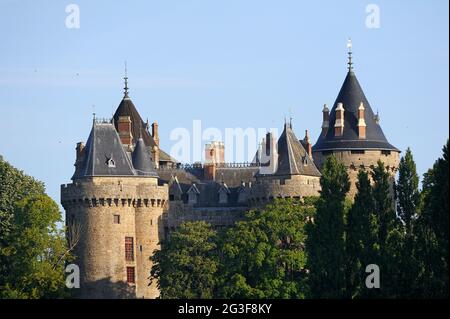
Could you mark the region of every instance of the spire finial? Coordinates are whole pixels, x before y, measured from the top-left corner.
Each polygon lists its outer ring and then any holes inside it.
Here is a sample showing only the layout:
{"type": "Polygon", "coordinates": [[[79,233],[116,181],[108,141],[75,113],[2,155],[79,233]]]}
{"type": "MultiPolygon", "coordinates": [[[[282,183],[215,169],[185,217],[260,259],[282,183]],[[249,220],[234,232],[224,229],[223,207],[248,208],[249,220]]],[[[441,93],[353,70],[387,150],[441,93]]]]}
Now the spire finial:
{"type": "Polygon", "coordinates": [[[95,124],[96,120],[95,106],[93,103],[92,107],[93,113],[92,112],[93,118],[93,124],[95,124]]]}
{"type": "Polygon", "coordinates": [[[128,97],[128,84],[127,67],[127,63],[125,60],[125,73],[124,80],[125,84],[124,91],[124,97],[128,97]]]}
{"type": "Polygon", "coordinates": [[[347,42],[348,54],[348,71],[351,72],[353,68],[352,57],[352,42],[351,38],[348,38],[347,42]]]}

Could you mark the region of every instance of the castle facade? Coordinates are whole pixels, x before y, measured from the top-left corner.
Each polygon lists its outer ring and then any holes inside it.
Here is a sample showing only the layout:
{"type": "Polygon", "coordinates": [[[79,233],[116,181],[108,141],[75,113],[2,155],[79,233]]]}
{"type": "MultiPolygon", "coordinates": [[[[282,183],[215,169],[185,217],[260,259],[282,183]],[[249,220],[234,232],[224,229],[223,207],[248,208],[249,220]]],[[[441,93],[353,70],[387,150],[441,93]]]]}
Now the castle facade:
{"type": "Polygon", "coordinates": [[[352,182],[350,196],[354,196],[356,176],[359,169],[371,170],[380,158],[394,177],[399,161],[399,150],[388,142],[379,124],[378,115],[373,112],[354,74],[350,59],[348,72],[337,98],[331,110],[325,105],[323,109],[322,131],[316,143],[312,145],[307,130],[304,139],[297,139],[291,123],[285,123],[283,131],[278,140],[268,132],[251,163],[225,163],[223,143],[215,141],[205,146],[205,162],[201,164],[183,165],[160,148],[157,122],[151,125],[143,120],[129,96],[126,76],[124,95],[111,121],[93,120],[91,132],[86,143],[78,143],[76,149],[75,171],[71,183],[61,186],[61,202],[66,212],[67,227],[79,224],[81,231],[80,239],[74,250],[80,270],[81,280],[79,298],[155,298],[160,295],[155,282],[150,283],[151,256],[160,246],[160,242],[182,223],[188,221],[203,220],[218,228],[232,226],[249,209],[261,207],[276,198],[289,198],[300,199],[305,196],[318,196],[320,192],[320,170],[327,156],[333,155],[345,164],[352,182]]]}

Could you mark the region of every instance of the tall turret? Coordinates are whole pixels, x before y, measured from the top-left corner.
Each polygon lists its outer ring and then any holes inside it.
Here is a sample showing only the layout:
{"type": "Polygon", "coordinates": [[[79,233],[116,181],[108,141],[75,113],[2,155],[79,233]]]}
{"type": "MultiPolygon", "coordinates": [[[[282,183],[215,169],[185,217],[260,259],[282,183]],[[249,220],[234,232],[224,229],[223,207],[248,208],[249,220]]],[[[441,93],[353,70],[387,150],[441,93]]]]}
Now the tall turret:
{"type": "Polygon", "coordinates": [[[324,125],[322,125],[322,132],[313,148],[313,155],[316,165],[321,169],[326,157],[333,154],[339,160],[343,162],[346,166],[352,182],[352,186],[349,195],[354,196],[356,189],[355,184],[357,173],[360,168],[371,170],[376,165],[378,160],[382,160],[393,177],[397,169],[399,161],[399,150],[388,142],[379,123],[378,115],[374,113],[359,83],[353,70],[352,54],[350,45],[348,64],[349,65],[346,77],[330,113],[327,117],[324,110],[324,125]]]}
{"type": "MultiPolygon", "coordinates": [[[[131,115],[121,114],[120,110],[116,111],[118,121],[98,121],[94,119],[92,129],[86,144],[77,143],[77,152],[76,167],[71,184],[61,185],[61,202],[66,212],[66,220],[70,221],[69,228],[75,225],[81,229],[79,241],[74,250],[76,262],[80,269],[80,289],[75,292],[82,298],[156,298],[160,294],[155,282],[150,284],[149,274],[152,264],[150,258],[162,239],[164,227],[161,221],[163,213],[166,209],[168,197],[168,184],[160,185],[151,157],[151,151],[138,130],[133,134],[133,123],[140,123],[132,111],[131,115]],[[133,139],[139,136],[134,143],[118,132],[119,126],[132,133],[128,136],[133,139]]],[[[130,105],[126,83],[124,100],[120,107],[130,105]]]]}

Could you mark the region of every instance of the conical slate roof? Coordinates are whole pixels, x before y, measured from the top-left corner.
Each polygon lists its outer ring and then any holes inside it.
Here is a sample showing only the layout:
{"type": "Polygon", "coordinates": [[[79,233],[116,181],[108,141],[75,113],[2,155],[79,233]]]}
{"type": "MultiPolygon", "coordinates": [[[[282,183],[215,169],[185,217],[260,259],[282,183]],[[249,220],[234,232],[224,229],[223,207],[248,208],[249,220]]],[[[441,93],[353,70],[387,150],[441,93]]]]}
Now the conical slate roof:
{"type": "MultiPolygon", "coordinates": [[[[153,148],[156,144],[153,138],[146,128],[146,123],[142,119],[130,97],[126,93],[120,103],[113,117],[116,129],[118,129],[118,121],[120,116],[129,116],[131,120],[131,130],[133,137],[133,144],[136,144],[139,137],[142,137],[146,146],[153,148]]],[[[159,160],[161,161],[172,162],[177,163],[177,161],[164,151],[159,148],[159,160]]]]}
{"type": "Polygon", "coordinates": [[[151,154],[148,148],[145,144],[142,138],[139,138],[137,142],[134,150],[132,154],[132,162],[135,170],[138,175],[157,176],[157,174],[154,168],[154,164],[151,160],[151,154]]]}
{"type": "Polygon", "coordinates": [[[329,117],[329,128],[326,135],[321,134],[313,148],[314,151],[341,149],[343,150],[348,149],[375,149],[400,151],[388,142],[380,126],[377,122],[376,117],[353,71],[349,70],[331,111],[329,117]],[[344,113],[344,127],[342,136],[335,136],[335,132],[334,128],[336,116],[336,108],[338,103],[343,103],[344,113]],[[362,101],[365,109],[366,139],[358,139],[358,109],[362,101]]]}
{"type": "Polygon", "coordinates": [[[319,176],[321,175],[310,156],[308,154],[295,135],[290,124],[286,123],[284,127],[284,130],[278,141],[278,167],[275,175],[302,175],[319,176]]]}

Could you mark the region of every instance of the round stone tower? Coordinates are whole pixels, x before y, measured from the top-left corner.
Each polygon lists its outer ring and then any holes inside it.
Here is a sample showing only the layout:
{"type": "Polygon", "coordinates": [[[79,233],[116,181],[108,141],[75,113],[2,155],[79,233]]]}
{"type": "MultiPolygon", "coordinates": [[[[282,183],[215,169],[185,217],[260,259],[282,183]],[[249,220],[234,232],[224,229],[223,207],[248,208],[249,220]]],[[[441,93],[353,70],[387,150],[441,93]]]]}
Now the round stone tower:
{"type": "Polygon", "coordinates": [[[360,169],[371,170],[377,165],[378,160],[382,161],[387,169],[391,174],[393,180],[399,164],[399,150],[388,142],[379,124],[379,117],[373,111],[353,71],[351,59],[351,51],[349,51],[349,62],[348,72],[337,98],[331,110],[325,105],[323,109],[323,115],[322,132],[312,150],[315,164],[321,169],[325,160],[328,156],[333,155],[346,166],[351,182],[350,197],[355,197],[357,174],[360,169]]]}
{"type": "Polygon", "coordinates": [[[75,263],[80,267],[80,288],[76,295],[82,298],[155,298],[160,295],[155,282],[150,285],[150,272],[152,265],[150,258],[159,245],[163,232],[161,217],[167,203],[168,190],[167,185],[159,185],[150,157],[150,151],[141,138],[137,142],[132,152],[127,154],[129,147],[123,145],[113,124],[108,122],[101,123],[94,121],[91,133],[85,147],[80,142],[77,146],[76,168],[72,183],[61,187],[61,202],[66,212],[66,222],[69,229],[79,229],[79,235],[75,240],[74,254],[76,258],[75,263]]]}

